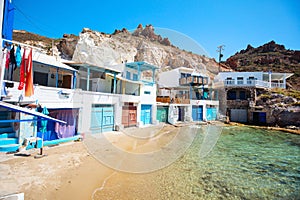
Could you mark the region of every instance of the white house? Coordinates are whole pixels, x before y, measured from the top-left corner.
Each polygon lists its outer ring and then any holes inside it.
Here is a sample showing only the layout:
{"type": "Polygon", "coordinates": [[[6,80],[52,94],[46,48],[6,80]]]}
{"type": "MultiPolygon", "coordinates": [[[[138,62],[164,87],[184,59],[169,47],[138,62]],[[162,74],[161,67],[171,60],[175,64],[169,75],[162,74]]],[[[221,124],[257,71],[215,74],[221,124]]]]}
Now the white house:
{"type": "MultiPolygon", "coordinates": [[[[159,73],[158,88],[158,93],[157,102],[169,103],[168,118],[168,123],[174,124],[180,121],[200,121],[215,120],[217,117],[218,109],[217,92],[212,89],[211,86],[209,87],[210,82],[209,77],[201,74],[195,70],[190,68],[182,67],[168,71],[159,73]]],[[[160,105],[163,107],[164,105],[160,105]]]]}
{"type": "Polygon", "coordinates": [[[287,79],[293,75],[293,73],[285,73],[263,72],[220,72],[215,78],[216,83],[217,82],[222,82],[222,85],[223,83],[225,87],[248,87],[267,88],[286,88],[286,79],[287,79]]]}
{"type": "Polygon", "coordinates": [[[215,78],[215,85],[218,85],[219,88],[224,88],[221,90],[223,94],[220,94],[220,108],[221,112],[227,115],[230,119],[230,121],[247,123],[266,124],[268,118],[267,113],[264,109],[256,110],[255,105],[256,99],[259,93],[265,90],[276,88],[286,88],[286,80],[294,74],[290,73],[285,73],[263,72],[220,72],[215,78]]]}

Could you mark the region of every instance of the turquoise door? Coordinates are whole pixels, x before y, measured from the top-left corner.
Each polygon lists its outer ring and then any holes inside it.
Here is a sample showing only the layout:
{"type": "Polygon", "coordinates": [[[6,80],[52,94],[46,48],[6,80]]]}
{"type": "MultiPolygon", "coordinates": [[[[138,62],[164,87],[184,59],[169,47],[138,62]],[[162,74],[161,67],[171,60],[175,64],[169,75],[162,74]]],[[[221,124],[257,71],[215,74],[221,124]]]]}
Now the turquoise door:
{"type": "Polygon", "coordinates": [[[142,121],[144,125],[149,124],[151,124],[151,107],[153,106],[149,105],[142,105],[141,108],[141,123],[142,121]]]}
{"type": "Polygon", "coordinates": [[[192,109],[192,115],[193,121],[202,121],[203,119],[203,106],[193,106],[192,109]]]}
{"type": "Polygon", "coordinates": [[[216,120],[217,116],[217,112],[216,108],[212,107],[208,108],[207,107],[207,112],[206,117],[208,121],[216,120]]]}
{"type": "Polygon", "coordinates": [[[101,132],[113,131],[114,123],[114,110],[112,105],[93,105],[92,109],[91,118],[91,125],[90,127],[92,131],[96,133],[101,132]]]}
{"type": "Polygon", "coordinates": [[[156,119],[161,122],[167,123],[168,119],[168,107],[157,107],[157,115],[156,119]]]}

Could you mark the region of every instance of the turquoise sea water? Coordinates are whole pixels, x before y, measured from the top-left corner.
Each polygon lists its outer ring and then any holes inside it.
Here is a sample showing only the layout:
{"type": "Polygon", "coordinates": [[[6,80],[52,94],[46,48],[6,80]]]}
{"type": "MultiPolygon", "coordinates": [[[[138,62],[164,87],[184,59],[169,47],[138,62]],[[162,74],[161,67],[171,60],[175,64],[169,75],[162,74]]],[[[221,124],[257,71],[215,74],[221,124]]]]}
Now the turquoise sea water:
{"type": "MultiPolygon", "coordinates": [[[[202,199],[214,198],[221,199],[300,199],[300,136],[282,132],[257,129],[246,127],[225,127],[214,149],[205,158],[197,160],[193,169],[195,172],[194,176],[199,178],[191,193],[199,195],[191,195],[192,197],[202,199]]],[[[200,134],[196,139],[194,145],[192,146],[188,155],[192,158],[196,158],[202,136],[200,134]]]]}
{"type": "Polygon", "coordinates": [[[288,200],[293,199],[300,199],[300,135],[295,135],[283,132],[258,129],[246,127],[225,127],[216,144],[212,151],[204,158],[199,158],[199,153],[205,134],[199,131],[193,143],[184,155],[171,165],[161,170],[152,173],[136,175],[132,174],[115,174],[115,180],[109,180],[105,189],[101,190],[95,195],[96,199],[206,199],[284,199],[288,200]]]}

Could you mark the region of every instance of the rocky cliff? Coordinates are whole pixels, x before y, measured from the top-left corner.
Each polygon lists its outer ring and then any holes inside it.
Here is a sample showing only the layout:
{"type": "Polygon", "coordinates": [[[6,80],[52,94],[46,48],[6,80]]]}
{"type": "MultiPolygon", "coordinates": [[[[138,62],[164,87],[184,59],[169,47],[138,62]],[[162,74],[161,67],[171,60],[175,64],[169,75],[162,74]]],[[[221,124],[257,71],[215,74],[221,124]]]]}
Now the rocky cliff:
{"type": "Polygon", "coordinates": [[[300,50],[289,50],[285,49],[284,45],[277,44],[273,41],[272,41],[256,48],[255,48],[250,45],[248,45],[246,49],[241,51],[230,57],[226,60],[225,64],[229,66],[234,70],[239,71],[268,71],[270,70],[274,72],[289,72],[294,74],[288,81],[290,87],[294,89],[300,89],[300,50]]]}
{"type": "Polygon", "coordinates": [[[147,25],[144,29],[142,25],[139,25],[135,31],[131,33],[125,29],[119,30],[115,30],[113,34],[107,34],[87,29],[85,29],[81,32],[77,46],[72,59],[81,62],[88,61],[105,66],[120,64],[126,62],[141,61],[145,61],[160,67],[159,71],[163,71],[183,66],[195,69],[213,78],[218,72],[218,63],[213,59],[182,50],[172,45],[168,38],[163,38],[159,35],[156,34],[152,25],[147,25]]]}
{"type": "MultiPolygon", "coordinates": [[[[70,34],[64,34],[63,38],[57,39],[52,39],[40,36],[24,31],[14,31],[13,39],[15,40],[43,48],[50,54],[50,53],[58,51],[61,57],[65,59],[74,60],[83,62],[87,61],[99,65],[107,66],[119,64],[126,62],[139,61],[145,61],[160,67],[159,71],[164,71],[183,66],[195,69],[213,78],[218,72],[218,64],[214,59],[191,53],[174,46],[168,38],[163,38],[155,33],[155,31],[152,25],[148,25],[144,27],[140,24],[134,32],[130,33],[127,29],[115,30],[113,34],[109,34],[91,30],[86,28],[77,36],[70,34]]],[[[222,65],[223,70],[228,70],[225,65],[222,65]]]]}

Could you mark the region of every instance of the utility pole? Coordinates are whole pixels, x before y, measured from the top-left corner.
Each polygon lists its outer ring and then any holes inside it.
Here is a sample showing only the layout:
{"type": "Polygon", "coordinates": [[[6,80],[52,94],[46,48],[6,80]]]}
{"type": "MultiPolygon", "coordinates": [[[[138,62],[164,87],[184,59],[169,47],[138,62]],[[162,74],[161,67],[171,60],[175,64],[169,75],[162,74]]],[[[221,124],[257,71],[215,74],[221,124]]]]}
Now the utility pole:
{"type": "Polygon", "coordinates": [[[221,59],[223,56],[222,51],[224,51],[224,49],[225,45],[221,45],[217,47],[217,52],[219,52],[219,73],[221,70],[221,59]]]}

